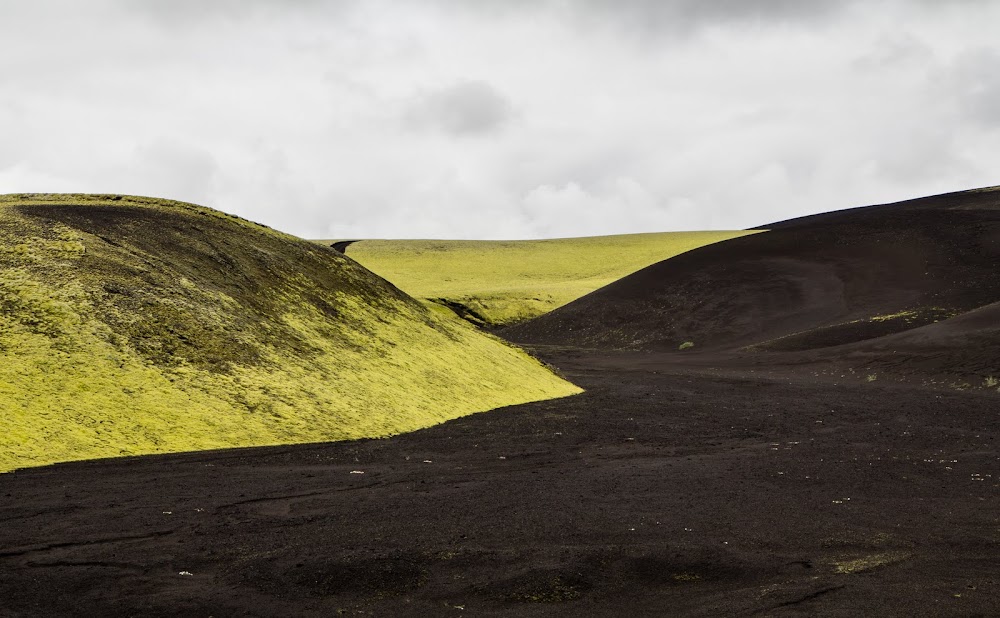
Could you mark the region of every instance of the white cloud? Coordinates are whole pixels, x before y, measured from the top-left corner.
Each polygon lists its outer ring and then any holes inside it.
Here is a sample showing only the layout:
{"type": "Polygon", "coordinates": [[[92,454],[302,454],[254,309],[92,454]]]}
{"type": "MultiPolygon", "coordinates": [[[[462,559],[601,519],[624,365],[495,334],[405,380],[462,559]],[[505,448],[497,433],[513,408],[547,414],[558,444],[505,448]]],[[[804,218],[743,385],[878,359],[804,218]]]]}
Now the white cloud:
{"type": "Polygon", "coordinates": [[[506,98],[487,82],[466,80],[437,90],[418,93],[404,114],[405,125],[420,129],[432,129],[458,136],[470,136],[488,134],[501,130],[513,117],[513,106],[506,98]]]}
{"type": "Polygon", "coordinates": [[[626,233],[670,228],[685,229],[685,210],[681,204],[659,200],[634,178],[622,177],[606,183],[602,186],[588,189],[572,181],[562,186],[542,185],[531,190],[522,199],[522,211],[529,225],[543,237],[575,236],[593,234],[593,230],[602,230],[602,234],[626,233]]]}
{"type": "Polygon", "coordinates": [[[0,5],[0,192],[71,190],[152,194],[204,203],[301,235],[336,237],[534,237],[682,229],[747,227],[804,214],[1000,182],[1000,154],[994,147],[1000,122],[1000,50],[991,27],[1000,17],[1000,4],[987,2],[848,2],[628,0],[461,2],[456,0],[289,2],[118,0],[42,1],[0,5]]]}

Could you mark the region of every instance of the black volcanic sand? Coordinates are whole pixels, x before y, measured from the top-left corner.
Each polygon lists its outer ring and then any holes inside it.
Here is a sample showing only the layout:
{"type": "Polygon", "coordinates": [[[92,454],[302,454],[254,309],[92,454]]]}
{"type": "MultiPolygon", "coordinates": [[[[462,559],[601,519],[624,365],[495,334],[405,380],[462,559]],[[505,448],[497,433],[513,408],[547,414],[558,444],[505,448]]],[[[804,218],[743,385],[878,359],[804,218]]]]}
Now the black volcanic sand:
{"type": "Polygon", "coordinates": [[[0,616],[132,615],[251,616],[360,614],[382,616],[514,615],[635,616],[804,615],[990,616],[1000,614],[1000,468],[996,393],[925,389],[912,386],[815,382],[791,374],[783,379],[698,374],[639,353],[611,355],[549,350],[545,357],[588,391],[581,396],[497,410],[391,439],[64,464],[0,475],[0,616]]]}
{"type": "Polygon", "coordinates": [[[503,333],[525,343],[588,392],[571,398],[507,408],[389,439],[74,463],[0,474],[0,616],[438,616],[999,616],[1000,605],[1000,392],[984,385],[1000,372],[1000,221],[996,191],[954,195],[786,222],[767,233],[705,247],[651,267],[532,322],[503,333]],[[679,353],[676,341],[691,339],[696,347],[679,353]],[[869,319],[906,311],[902,318],[869,319]]]}

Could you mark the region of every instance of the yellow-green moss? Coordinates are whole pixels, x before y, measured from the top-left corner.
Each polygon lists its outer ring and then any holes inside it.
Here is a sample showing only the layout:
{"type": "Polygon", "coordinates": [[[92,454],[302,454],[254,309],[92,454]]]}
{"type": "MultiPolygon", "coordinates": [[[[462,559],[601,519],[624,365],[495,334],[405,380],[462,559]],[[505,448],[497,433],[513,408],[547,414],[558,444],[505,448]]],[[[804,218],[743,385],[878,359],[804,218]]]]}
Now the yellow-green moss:
{"type": "Polygon", "coordinates": [[[439,317],[336,252],[207,209],[147,198],[0,195],[0,424],[0,471],[67,460],[230,447],[297,443],[392,435],[479,411],[580,392],[522,352],[465,324],[439,317]]]}
{"type": "Polygon", "coordinates": [[[854,558],[835,561],[832,565],[835,571],[840,574],[855,574],[869,571],[900,562],[909,558],[911,554],[903,551],[888,551],[858,557],[854,558]]]}
{"type": "MultiPolygon", "coordinates": [[[[348,255],[416,298],[449,306],[471,321],[494,325],[503,325],[536,317],[645,267],[698,247],[755,232],[751,231],[710,231],[639,234],[531,241],[455,241],[409,240],[394,241],[366,240],[353,243],[347,249],[348,255]]],[[[316,241],[327,245],[333,241],[316,241]]]]}

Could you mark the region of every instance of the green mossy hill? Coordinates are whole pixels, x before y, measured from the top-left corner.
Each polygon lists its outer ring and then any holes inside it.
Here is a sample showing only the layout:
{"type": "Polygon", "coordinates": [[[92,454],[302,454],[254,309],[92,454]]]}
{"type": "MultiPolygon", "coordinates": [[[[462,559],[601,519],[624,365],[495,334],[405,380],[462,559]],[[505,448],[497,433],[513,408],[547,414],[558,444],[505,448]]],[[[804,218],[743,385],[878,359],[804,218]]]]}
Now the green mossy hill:
{"type": "MultiPolygon", "coordinates": [[[[757,232],[751,231],[705,231],[635,234],[529,241],[366,240],[346,243],[346,254],[416,298],[445,307],[471,322],[485,326],[503,326],[537,317],[645,267],[702,246],[757,232]]],[[[335,241],[316,241],[328,245],[335,241]]]]}
{"type": "Polygon", "coordinates": [[[519,350],[453,320],[445,320],[340,253],[210,209],[172,201],[123,196],[29,194],[0,196],[0,423],[0,471],[69,460],[230,447],[297,443],[384,436],[424,427],[470,413],[580,392],[519,350]]]}

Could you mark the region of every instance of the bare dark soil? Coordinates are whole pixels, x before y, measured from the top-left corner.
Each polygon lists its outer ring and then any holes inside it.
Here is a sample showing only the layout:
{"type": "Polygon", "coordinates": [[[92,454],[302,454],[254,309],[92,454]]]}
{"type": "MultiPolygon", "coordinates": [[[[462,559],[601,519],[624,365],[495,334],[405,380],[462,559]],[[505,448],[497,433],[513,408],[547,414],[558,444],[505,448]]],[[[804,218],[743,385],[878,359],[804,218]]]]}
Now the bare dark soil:
{"type": "Polygon", "coordinates": [[[588,391],[576,397],[497,410],[390,439],[72,463],[0,475],[0,616],[553,616],[1000,616],[1000,393],[984,379],[1000,375],[1000,217],[994,193],[947,196],[900,205],[839,213],[773,226],[775,231],[707,247],[652,267],[525,326],[507,331],[588,391]],[[676,340],[691,337],[696,347],[678,353],[676,340]]]}
{"type": "Polygon", "coordinates": [[[577,397],[498,410],[391,439],[64,464],[0,475],[0,616],[328,616],[332,615],[425,616],[472,615],[679,616],[992,616],[1000,613],[1000,394],[907,386],[817,381],[799,371],[765,377],[681,365],[644,353],[598,354],[550,349],[542,353],[588,391],[577,397]]]}

